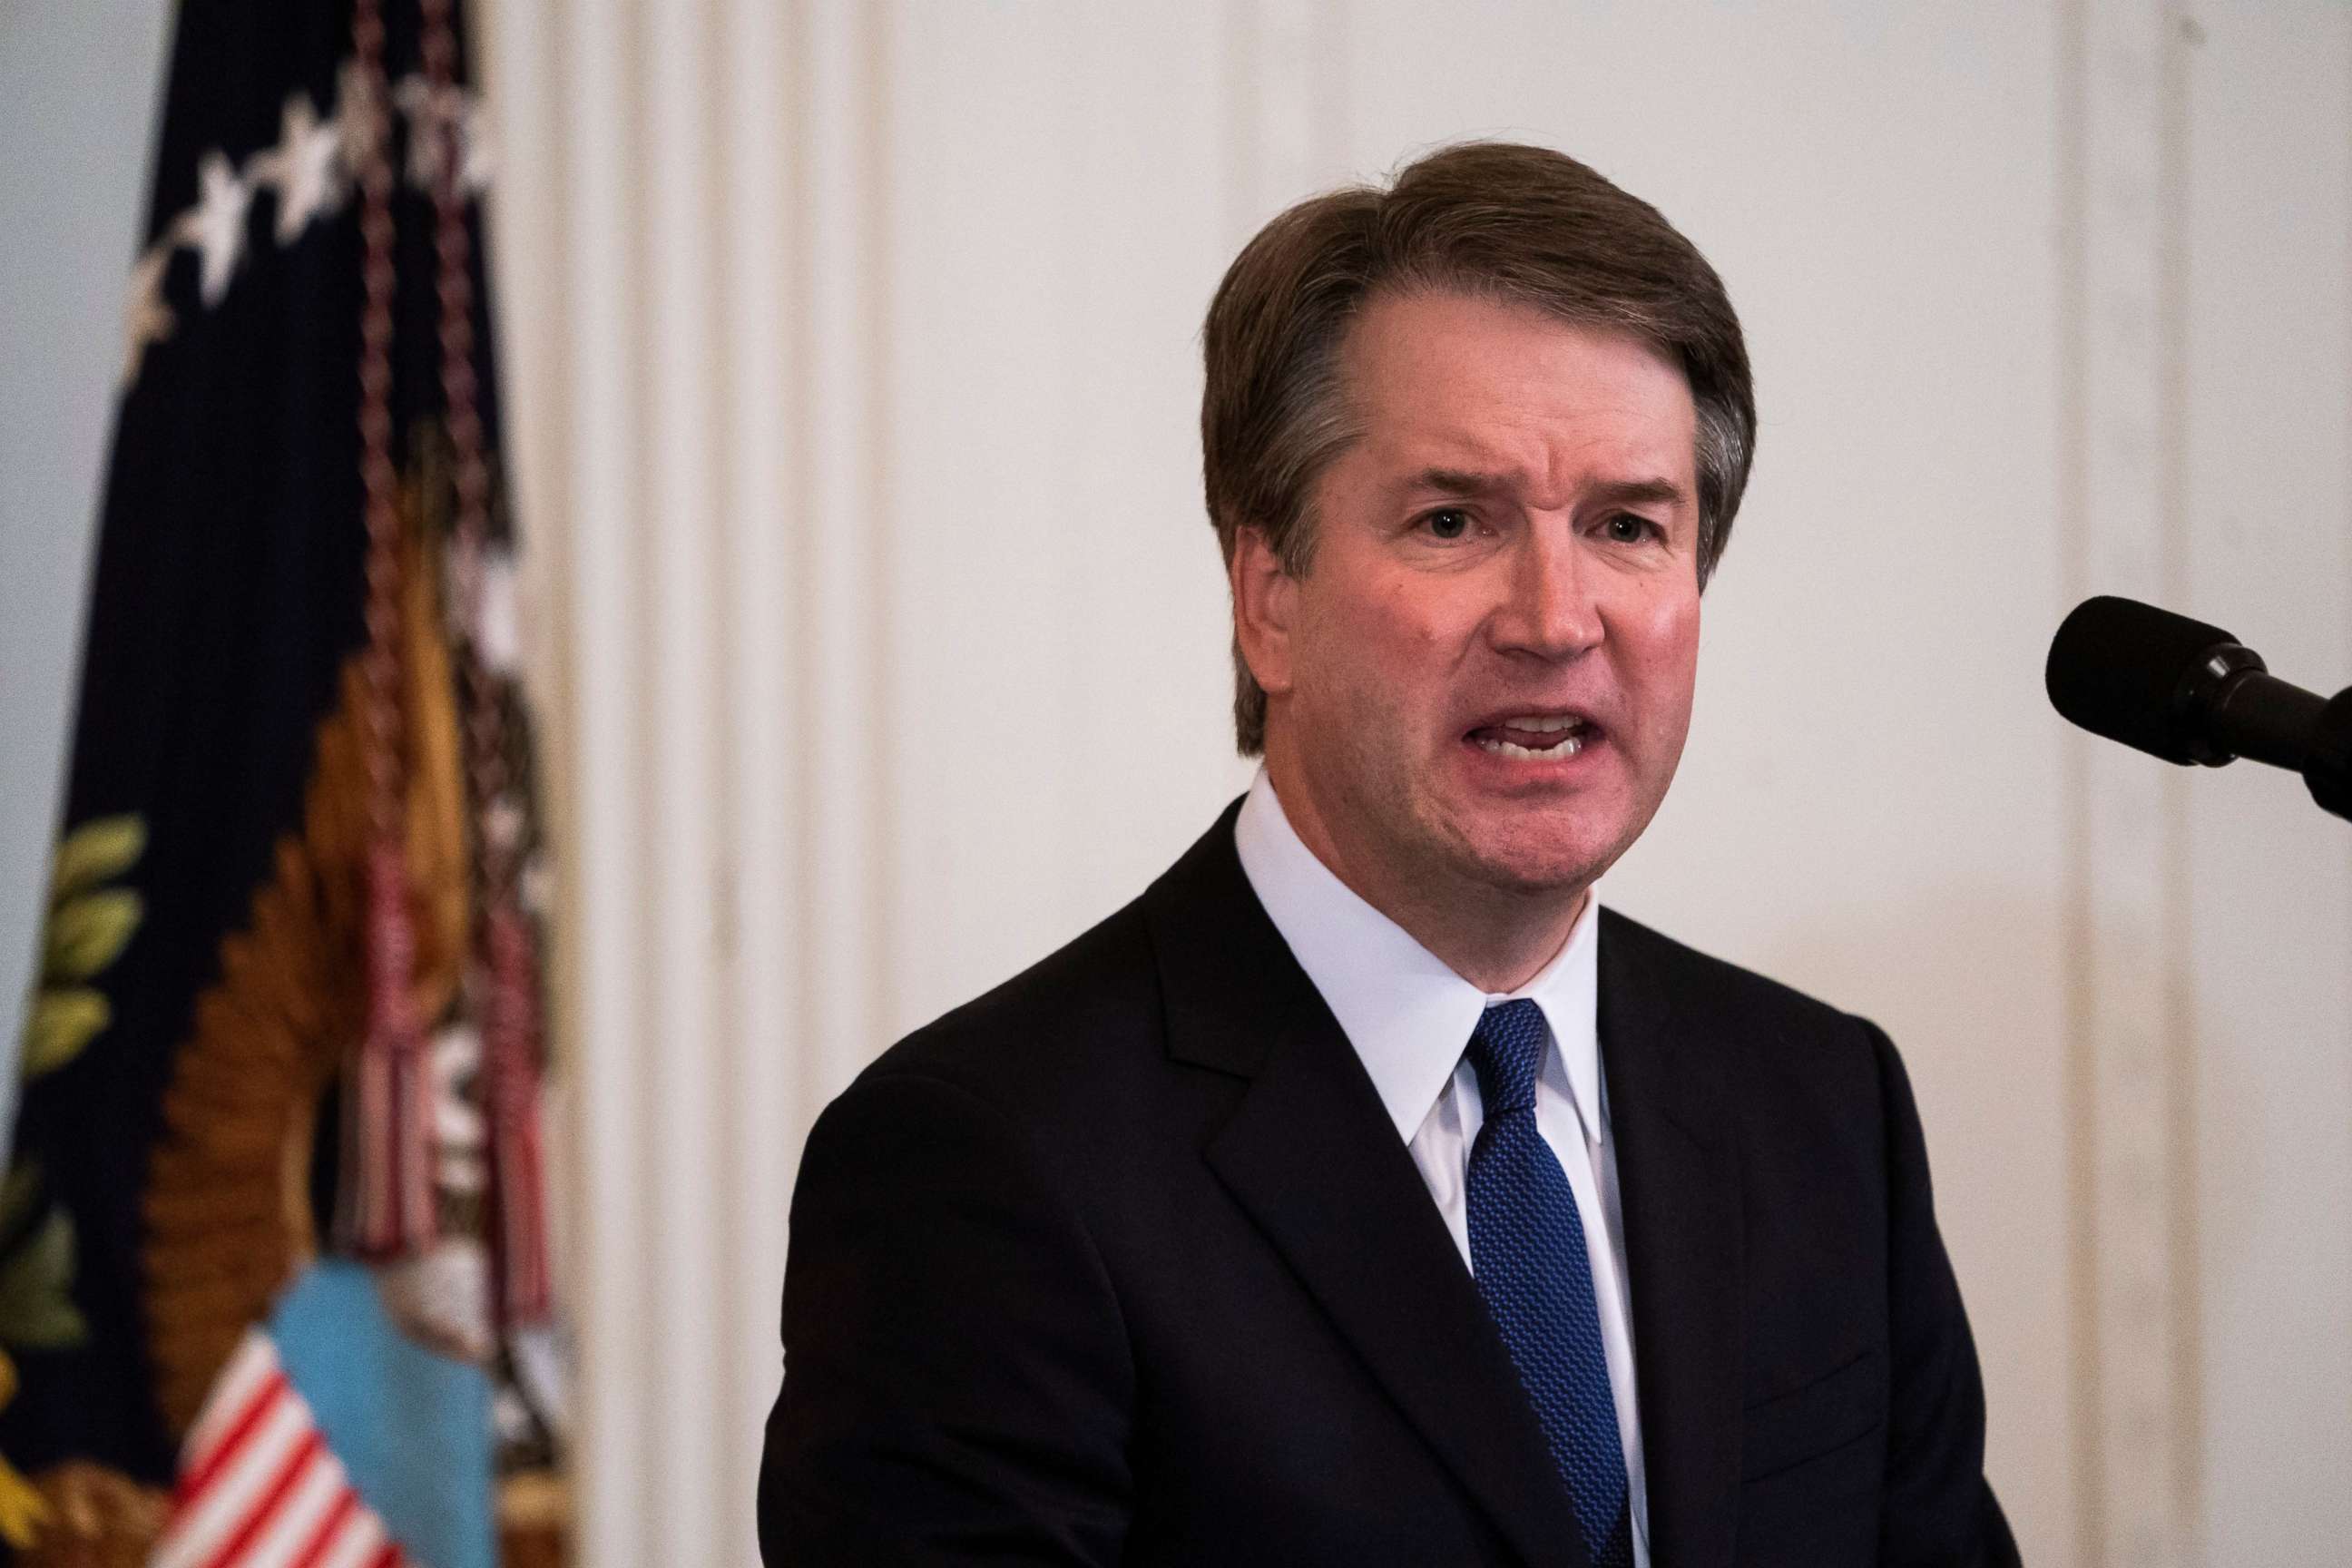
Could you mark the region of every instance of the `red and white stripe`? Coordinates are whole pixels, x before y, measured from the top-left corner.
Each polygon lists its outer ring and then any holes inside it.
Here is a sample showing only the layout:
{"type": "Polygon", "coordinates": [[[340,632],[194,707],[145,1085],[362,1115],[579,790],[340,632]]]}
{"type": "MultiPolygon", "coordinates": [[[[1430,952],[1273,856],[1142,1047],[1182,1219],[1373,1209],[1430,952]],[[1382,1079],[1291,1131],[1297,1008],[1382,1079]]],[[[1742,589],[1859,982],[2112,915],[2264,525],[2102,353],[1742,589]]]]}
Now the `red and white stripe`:
{"type": "Polygon", "coordinates": [[[253,1328],[222,1373],[184,1444],[172,1511],[148,1568],[414,1568],[381,1521],[359,1498],[342,1464],[328,1450],[310,1406],[287,1379],[268,1335],[253,1328]]]}

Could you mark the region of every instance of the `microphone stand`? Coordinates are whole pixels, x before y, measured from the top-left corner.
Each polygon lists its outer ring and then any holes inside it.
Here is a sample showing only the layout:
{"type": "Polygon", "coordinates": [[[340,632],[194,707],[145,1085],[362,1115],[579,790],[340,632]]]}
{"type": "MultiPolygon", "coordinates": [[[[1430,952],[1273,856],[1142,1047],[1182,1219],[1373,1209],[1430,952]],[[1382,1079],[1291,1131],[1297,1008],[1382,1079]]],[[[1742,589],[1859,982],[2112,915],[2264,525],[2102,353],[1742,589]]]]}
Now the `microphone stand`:
{"type": "Polygon", "coordinates": [[[2310,733],[2309,747],[2299,769],[2313,797],[2321,808],[2341,818],[2352,819],[2352,687],[2347,687],[2325,703],[2310,733]]]}
{"type": "Polygon", "coordinates": [[[2233,642],[2214,647],[2186,674],[2172,696],[2173,726],[2168,737],[2173,761],[2217,768],[2241,757],[2299,773],[2322,810],[2352,820],[2352,686],[2327,700],[2270,674],[2259,653],[2233,642]]]}

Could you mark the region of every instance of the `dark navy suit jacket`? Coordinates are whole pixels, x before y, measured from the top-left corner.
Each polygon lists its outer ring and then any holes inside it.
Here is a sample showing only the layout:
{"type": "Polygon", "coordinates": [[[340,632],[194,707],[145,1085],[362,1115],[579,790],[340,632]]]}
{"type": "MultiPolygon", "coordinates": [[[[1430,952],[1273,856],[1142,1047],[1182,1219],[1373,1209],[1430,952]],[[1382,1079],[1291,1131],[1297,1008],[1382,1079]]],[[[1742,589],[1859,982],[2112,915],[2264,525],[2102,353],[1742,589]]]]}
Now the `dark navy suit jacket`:
{"type": "MultiPolygon", "coordinates": [[[[1352,1048],[1250,890],[1233,846],[1231,811],[1139,900],[1041,964],[893,1047],[823,1114],[807,1145],[793,1202],[783,1310],[785,1383],[769,1426],[758,1509],[768,1563],[1584,1564],[1566,1492],[1462,1258],[1352,1048]]],[[[1599,1031],[1622,1203],[1654,1568],[2011,1563],[2017,1553],[1981,1470],[1984,1410],[1975,1350],[1933,1214],[1920,1125],[1897,1054],[1878,1028],[1603,910],[1599,939],[1599,1031]]]]}

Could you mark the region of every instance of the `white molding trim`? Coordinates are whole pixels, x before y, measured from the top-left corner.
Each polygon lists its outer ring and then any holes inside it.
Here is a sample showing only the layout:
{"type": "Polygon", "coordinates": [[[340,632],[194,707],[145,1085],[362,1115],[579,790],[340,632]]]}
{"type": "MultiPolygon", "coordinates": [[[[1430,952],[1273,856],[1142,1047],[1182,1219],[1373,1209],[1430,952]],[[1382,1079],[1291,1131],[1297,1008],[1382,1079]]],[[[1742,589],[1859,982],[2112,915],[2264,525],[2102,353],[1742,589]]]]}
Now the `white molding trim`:
{"type": "MultiPolygon", "coordinates": [[[[2078,1511],[2083,1567],[2184,1568],[2199,1560],[2198,1270],[2187,799],[2183,774],[2076,733],[2069,742],[2072,1119],[2075,1131],[2077,1415],[2085,1493],[2078,1511]]],[[[2062,492],[2066,511],[2063,578],[2070,602],[2100,591],[2179,604],[2187,568],[2187,522],[2182,511],[2186,377],[2186,19],[2168,0],[2072,0],[2062,48],[2064,189],[2067,419],[2062,492]]]]}

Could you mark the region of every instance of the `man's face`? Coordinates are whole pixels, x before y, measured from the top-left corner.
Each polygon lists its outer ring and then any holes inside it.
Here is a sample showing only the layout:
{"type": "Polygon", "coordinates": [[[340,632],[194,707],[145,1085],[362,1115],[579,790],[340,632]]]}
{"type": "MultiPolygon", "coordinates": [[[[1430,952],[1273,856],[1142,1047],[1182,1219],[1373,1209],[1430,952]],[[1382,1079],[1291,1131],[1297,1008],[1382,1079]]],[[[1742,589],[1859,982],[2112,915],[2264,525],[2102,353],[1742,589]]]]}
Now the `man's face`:
{"type": "Polygon", "coordinates": [[[1270,698],[1268,764],[1300,833],[1359,891],[1408,886],[1416,902],[1496,889],[1533,894],[1580,889],[1611,865],[1647,826],[1670,784],[1687,732],[1699,630],[1694,402],[1680,369],[1631,335],[1565,324],[1530,309],[1453,294],[1376,297],[1354,325],[1341,357],[1361,437],[1328,468],[1311,495],[1311,564],[1300,577],[1267,571],[1262,541],[1237,557],[1237,593],[1253,560],[1261,567],[1243,646],[1270,698]]]}

